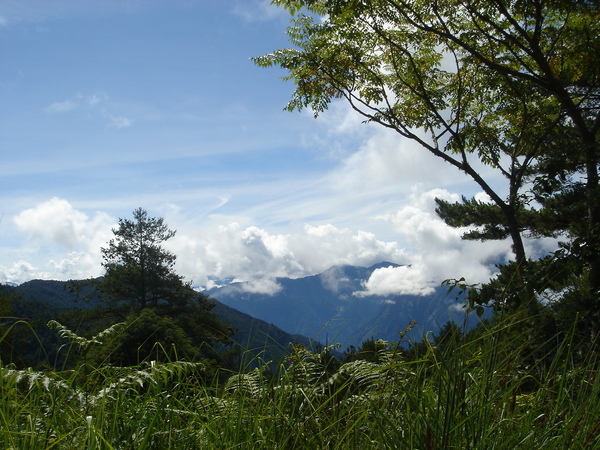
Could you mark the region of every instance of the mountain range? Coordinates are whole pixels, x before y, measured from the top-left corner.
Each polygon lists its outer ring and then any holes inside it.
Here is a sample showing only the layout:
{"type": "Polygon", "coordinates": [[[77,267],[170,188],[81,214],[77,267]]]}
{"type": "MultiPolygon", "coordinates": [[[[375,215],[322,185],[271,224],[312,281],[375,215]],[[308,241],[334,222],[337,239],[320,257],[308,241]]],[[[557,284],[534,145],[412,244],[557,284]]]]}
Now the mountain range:
{"type": "Polygon", "coordinates": [[[451,320],[462,326],[464,321],[467,328],[474,326],[479,320],[475,317],[467,316],[461,299],[457,299],[455,294],[447,294],[447,288],[437,287],[431,295],[386,295],[357,296],[356,292],[363,291],[366,282],[375,270],[387,267],[400,267],[396,264],[384,262],[368,267],[346,265],[334,266],[319,274],[298,279],[276,278],[279,290],[273,294],[258,293],[242,282],[209,289],[205,293],[226,305],[276,326],[290,333],[306,336],[326,344],[339,343],[342,350],[352,346],[358,347],[364,341],[370,339],[383,339],[393,342],[397,341],[400,333],[412,322],[414,328],[405,337],[413,341],[420,341],[427,332],[435,332],[447,322],[451,320]]]}
{"type": "MultiPolygon", "coordinates": [[[[358,347],[367,339],[383,339],[393,342],[397,341],[400,333],[411,323],[413,328],[406,336],[407,341],[419,341],[429,332],[436,333],[439,328],[450,320],[469,328],[476,324],[477,318],[466,315],[462,301],[454,295],[448,295],[446,288],[438,287],[431,295],[419,295],[357,296],[356,292],[363,291],[366,282],[374,271],[381,268],[399,266],[387,261],[368,267],[346,265],[334,266],[319,274],[296,279],[276,278],[278,290],[273,294],[258,293],[245,282],[233,282],[203,291],[215,300],[214,312],[224,321],[234,326],[237,331],[233,338],[241,347],[254,355],[264,352],[263,357],[277,360],[288,351],[290,343],[300,343],[307,346],[312,342],[327,344],[339,343],[342,351],[352,346],[358,347]]],[[[4,292],[21,294],[13,306],[15,316],[30,319],[41,319],[46,321],[65,311],[78,308],[85,309],[94,308],[96,304],[83,302],[76,303],[74,295],[65,288],[66,281],[33,280],[17,286],[1,286],[4,292]]]]}

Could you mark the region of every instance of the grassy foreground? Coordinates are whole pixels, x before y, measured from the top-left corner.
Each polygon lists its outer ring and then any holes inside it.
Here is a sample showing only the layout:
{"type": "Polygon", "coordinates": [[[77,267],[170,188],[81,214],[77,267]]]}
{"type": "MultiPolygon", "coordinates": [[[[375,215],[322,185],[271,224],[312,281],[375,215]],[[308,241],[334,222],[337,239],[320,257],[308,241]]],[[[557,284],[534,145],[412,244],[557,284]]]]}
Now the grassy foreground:
{"type": "Polygon", "coordinates": [[[488,328],[470,340],[438,348],[428,344],[420,356],[408,360],[398,344],[379,343],[380,351],[369,360],[361,359],[333,365],[327,349],[319,354],[297,346],[274,377],[266,375],[275,371],[267,364],[248,372],[231,375],[226,383],[208,385],[200,382],[203,364],[178,361],[130,368],[80,366],[77,370],[58,373],[0,367],[0,447],[8,449],[130,449],[268,448],[291,449],[359,449],[372,448],[429,449],[600,448],[600,383],[596,357],[593,351],[580,352],[575,334],[569,333],[544,353],[531,353],[532,341],[516,332],[522,324],[510,322],[488,328]]]}

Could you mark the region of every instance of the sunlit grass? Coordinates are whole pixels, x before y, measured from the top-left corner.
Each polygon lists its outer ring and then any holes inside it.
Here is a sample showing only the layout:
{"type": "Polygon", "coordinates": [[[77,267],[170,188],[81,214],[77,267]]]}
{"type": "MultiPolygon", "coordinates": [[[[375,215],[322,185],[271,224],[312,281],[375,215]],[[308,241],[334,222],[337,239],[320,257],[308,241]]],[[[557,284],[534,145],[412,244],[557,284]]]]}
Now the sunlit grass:
{"type": "Polygon", "coordinates": [[[409,361],[396,344],[382,345],[376,362],[359,360],[333,365],[327,348],[318,354],[302,347],[296,347],[278,370],[267,365],[231,376],[225,383],[202,381],[203,364],[178,361],[126,368],[103,366],[62,372],[17,370],[9,365],[0,366],[0,447],[16,449],[77,448],[102,449],[185,448],[307,448],[356,449],[373,448],[459,448],[463,449],[516,448],[597,448],[600,444],[600,385],[595,352],[579,355],[574,333],[565,333],[565,338],[542,354],[528,355],[531,343],[519,333],[522,323],[507,321],[443,351],[430,344],[418,358],[409,361]],[[88,380],[82,380],[84,369],[88,380]]]}

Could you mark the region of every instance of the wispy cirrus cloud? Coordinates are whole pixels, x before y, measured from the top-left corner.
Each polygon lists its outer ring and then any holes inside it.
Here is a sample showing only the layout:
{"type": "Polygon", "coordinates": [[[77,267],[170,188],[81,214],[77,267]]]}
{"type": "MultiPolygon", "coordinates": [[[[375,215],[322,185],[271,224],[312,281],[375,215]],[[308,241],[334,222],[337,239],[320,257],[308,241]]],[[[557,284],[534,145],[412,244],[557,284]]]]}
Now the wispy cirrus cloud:
{"type": "Polygon", "coordinates": [[[102,92],[99,92],[91,94],[84,94],[78,93],[71,97],[62,101],[58,101],[51,104],[45,108],[45,111],[49,113],[63,113],[87,107],[95,107],[101,103],[106,101],[109,99],[108,95],[102,92]]]}
{"type": "Polygon", "coordinates": [[[115,108],[109,104],[109,96],[103,92],[95,92],[97,93],[87,94],[78,93],[71,97],[61,101],[56,101],[49,105],[44,109],[46,113],[55,114],[61,114],[82,111],[89,113],[93,112],[108,121],[107,126],[117,128],[125,128],[130,127],[134,124],[132,119],[123,115],[115,115],[110,111],[115,108]]]}

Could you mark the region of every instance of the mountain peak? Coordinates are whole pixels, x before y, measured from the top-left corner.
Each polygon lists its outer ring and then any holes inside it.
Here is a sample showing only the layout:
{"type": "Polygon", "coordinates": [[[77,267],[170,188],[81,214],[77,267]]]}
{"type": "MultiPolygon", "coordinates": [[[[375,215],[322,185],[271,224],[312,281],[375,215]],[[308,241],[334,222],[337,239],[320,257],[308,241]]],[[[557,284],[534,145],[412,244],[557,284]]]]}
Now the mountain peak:
{"type": "Polygon", "coordinates": [[[401,267],[402,265],[386,261],[378,263],[377,263],[369,267],[368,270],[372,272],[376,270],[381,268],[394,267],[401,267]]]}

